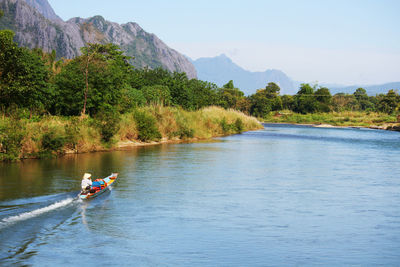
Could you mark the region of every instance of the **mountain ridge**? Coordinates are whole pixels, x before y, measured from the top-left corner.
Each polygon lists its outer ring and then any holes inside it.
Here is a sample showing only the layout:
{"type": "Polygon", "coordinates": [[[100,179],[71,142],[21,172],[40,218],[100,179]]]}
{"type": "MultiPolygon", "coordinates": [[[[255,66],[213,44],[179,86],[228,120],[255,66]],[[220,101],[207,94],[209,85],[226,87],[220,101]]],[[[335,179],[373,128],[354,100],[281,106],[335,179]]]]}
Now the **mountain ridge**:
{"type": "Polygon", "coordinates": [[[200,58],[192,61],[192,62],[196,69],[199,79],[201,79],[216,83],[217,85],[221,86],[231,80],[233,80],[235,86],[242,90],[247,95],[254,93],[258,89],[264,88],[270,82],[275,82],[280,86],[282,94],[292,94],[297,92],[294,82],[282,71],[274,69],[270,69],[263,72],[253,72],[246,70],[235,63],[228,57],[224,53],[218,56],[210,58],[200,58]]]}
{"type": "Polygon", "coordinates": [[[15,41],[20,45],[30,48],[34,48],[38,47],[47,52],[56,51],[58,57],[73,58],[81,54],[80,50],[87,42],[106,43],[111,42],[121,47],[127,56],[132,56],[136,58],[131,62],[135,67],[142,68],[146,67],[153,68],[162,67],[172,72],[176,71],[181,72],[185,72],[189,78],[196,78],[197,74],[193,64],[185,57],[175,50],[169,47],[154,34],[148,33],[140,27],[137,23],[131,22],[124,24],[119,24],[114,22],[108,21],[101,16],[96,16],[89,18],[74,18],[64,21],[56,15],[47,0],[0,0],[0,8],[4,11],[5,15],[0,21],[0,29],[12,29],[15,33],[15,41]]]}

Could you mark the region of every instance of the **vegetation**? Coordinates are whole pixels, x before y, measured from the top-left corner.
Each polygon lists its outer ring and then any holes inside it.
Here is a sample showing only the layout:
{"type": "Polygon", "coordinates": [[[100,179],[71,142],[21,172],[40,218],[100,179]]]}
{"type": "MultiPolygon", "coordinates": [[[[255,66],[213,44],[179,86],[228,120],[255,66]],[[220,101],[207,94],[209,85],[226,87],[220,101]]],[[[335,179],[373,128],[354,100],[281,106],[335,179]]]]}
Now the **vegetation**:
{"type": "Polygon", "coordinates": [[[309,124],[327,124],[335,126],[349,126],[372,127],[380,127],[385,128],[389,126],[393,126],[397,120],[396,116],[384,113],[373,112],[353,111],[331,112],[325,113],[321,112],[315,113],[303,114],[295,113],[289,110],[286,110],[279,113],[271,114],[264,118],[264,122],[279,123],[286,123],[309,124]]]}
{"type": "Polygon", "coordinates": [[[178,107],[145,106],[128,113],[120,114],[118,119],[114,119],[115,114],[101,113],[94,118],[88,117],[81,118],[77,117],[43,116],[40,120],[13,118],[0,119],[0,156],[0,160],[13,160],[21,158],[29,158],[46,157],[68,153],[99,151],[125,145],[139,145],[138,141],[146,142],[187,139],[203,139],[230,134],[239,133],[245,130],[254,130],[262,127],[256,119],[234,110],[228,110],[218,107],[208,107],[195,111],[188,111],[178,107]],[[223,126],[222,121],[228,126],[223,126]]]}
{"type": "Polygon", "coordinates": [[[359,88],[352,95],[338,94],[332,96],[328,88],[302,84],[296,95],[280,95],[280,87],[272,82],[252,95],[247,96],[235,86],[232,80],[220,88],[215,84],[195,79],[189,79],[185,73],[171,72],[160,68],[152,69],[135,69],[130,63],[136,60],[125,56],[118,46],[111,44],[89,44],[82,48],[82,55],[71,60],[56,60],[56,52],[46,53],[40,49],[31,50],[20,47],[13,41],[14,33],[9,30],[1,30],[0,38],[0,160],[14,160],[20,158],[62,154],[66,152],[76,152],[95,151],[117,146],[122,142],[134,142],[138,140],[145,142],[180,139],[205,138],[242,132],[260,127],[258,121],[245,115],[252,115],[270,121],[305,122],[325,122],[349,124],[358,123],[356,115],[341,115],[361,113],[360,117],[367,116],[361,123],[377,124],[396,120],[395,116],[399,111],[400,95],[392,89],[386,94],[369,97],[364,89],[359,88]],[[272,117],[282,111],[290,115],[272,117]]]}

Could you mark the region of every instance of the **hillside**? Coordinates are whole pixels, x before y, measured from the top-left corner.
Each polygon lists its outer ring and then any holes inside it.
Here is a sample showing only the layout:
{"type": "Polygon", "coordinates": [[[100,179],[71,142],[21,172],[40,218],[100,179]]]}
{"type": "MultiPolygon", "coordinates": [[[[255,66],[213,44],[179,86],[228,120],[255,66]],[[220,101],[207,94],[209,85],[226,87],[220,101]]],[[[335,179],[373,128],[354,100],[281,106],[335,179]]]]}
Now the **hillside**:
{"type": "Polygon", "coordinates": [[[15,40],[22,46],[33,48],[39,47],[48,52],[55,50],[58,57],[73,58],[80,55],[80,49],[88,42],[107,43],[111,42],[121,47],[128,56],[134,56],[133,65],[140,68],[147,67],[153,68],[162,67],[170,71],[186,72],[189,78],[196,78],[196,70],[190,61],[185,57],[176,51],[170,48],[155,35],[144,31],[137,23],[131,22],[122,25],[105,20],[101,15],[86,19],[80,18],[73,18],[65,22],[57,16],[47,1],[48,0],[0,0],[0,7],[4,12],[4,16],[0,21],[0,29],[10,29],[16,32],[15,40]]]}
{"type": "Polygon", "coordinates": [[[229,58],[223,54],[219,56],[211,58],[202,58],[192,61],[196,69],[197,73],[199,79],[213,82],[220,86],[224,85],[230,80],[234,80],[234,85],[243,91],[247,95],[255,93],[257,89],[264,88],[270,82],[275,82],[281,87],[281,94],[295,94],[297,91],[295,84],[286,74],[278,70],[267,70],[264,72],[251,72],[244,69],[237,65],[229,58]]]}

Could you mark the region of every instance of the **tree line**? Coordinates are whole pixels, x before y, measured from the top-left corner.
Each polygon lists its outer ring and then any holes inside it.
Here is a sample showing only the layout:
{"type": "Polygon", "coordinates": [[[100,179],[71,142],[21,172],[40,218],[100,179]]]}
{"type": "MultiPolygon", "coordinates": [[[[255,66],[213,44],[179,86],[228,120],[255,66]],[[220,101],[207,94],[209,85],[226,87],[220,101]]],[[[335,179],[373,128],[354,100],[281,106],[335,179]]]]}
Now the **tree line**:
{"type": "Polygon", "coordinates": [[[309,113],[351,110],[356,111],[376,111],[388,113],[399,112],[400,95],[394,90],[375,96],[368,96],[364,89],[359,88],[352,94],[337,94],[332,96],[328,88],[302,84],[296,95],[280,95],[280,87],[274,83],[268,83],[264,89],[257,90],[255,94],[246,96],[230,81],[221,88],[214,84],[196,79],[188,79],[185,73],[170,72],[161,68],[155,69],[135,69],[128,62],[132,59],[124,55],[118,46],[111,44],[89,44],[81,49],[82,55],[71,60],[57,58],[55,52],[46,53],[39,49],[29,49],[19,46],[13,41],[14,33],[9,30],[1,30],[0,35],[0,109],[3,115],[17,114],[22,117],[40,116],[44,114],[67,116],[97,116],[102,113],[120,114],[145,105],[165,105],[178,106],[188,110],[194,110],[213,105],[239,110],[256,117],[266,117],[270,112],[289,110],[300,113],[309,113]]]}

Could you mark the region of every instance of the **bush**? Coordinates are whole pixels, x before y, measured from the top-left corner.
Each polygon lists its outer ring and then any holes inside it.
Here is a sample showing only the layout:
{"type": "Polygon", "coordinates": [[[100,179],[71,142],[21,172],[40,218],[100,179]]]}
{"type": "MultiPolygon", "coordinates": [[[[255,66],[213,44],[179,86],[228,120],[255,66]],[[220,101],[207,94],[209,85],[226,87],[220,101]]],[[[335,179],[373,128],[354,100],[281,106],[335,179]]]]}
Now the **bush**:
{"type": "Polygon", "coordinates": [[[0,123],[0,161],[11,161],[18,160],[20,156],[21,151],[22,143],[25,133],[25,126],[20,120],[8,119],[0,123]]]}
{"type": "Polygon", "coordinates": [[[65,135],[66,133],[65,142],[69,145],[70,145],[72,149],[76,149],[76,147],[79,141],[80,136],[81,138],[80,131],[81,130],[80,125],[79,118],[75,117],[72,117],[70,122],[66,124],[65,123],[64,129],[65,127],[65,135]]]}
{"type": "Polygon", "coordinates": [[[144,111],[140,111],[138,110],[134,112],[134,120],[135,120],[138,132],[138,136],[139,140],[144,141],[144,142],[156,140],[156,141],[160,140],[162,136],[157,127],[155,118],[150,114],[149,114],[144,111]]]}
{"type": "Polygon", "coordinates": [[[231,125],[227,123],[225,116],[220,122],[220,124],[223,134],[228,134],[231,128],[231,125]]]}
{"type": "Polygon", "coordinates": [[[193,138],[194,136],[194,130],[187,127],[185,127],[180,129],[179,130],[179,131],[175,133],[173,133],[181,139],[193,138]]]}
{"type": "Polygon", "coordinates": [[[106,143],[110,141],[114,135],[118,132],[120,127],[119,122],[120,124],[120,118],[119,113],[114,110],[111,106],[105,106],[101,108],[101,110],[96,114],[95,119],[95,123],[97,127],[98,128],[99,128],[102,139],[106,143]]]}
{"type": "Polygon", "coordinates": [[[65,143],[65,137],[58,135],[53,131],[49,131],[51,132],[44,133],[42,137],[41,145],[44,152],[48,152],[52,153],[53,152],[60,153],[65,143]]]}
{"type": "Polygon", "coordinates": [[[242,133],[244,130],[244,126],[243,121],[239,118],[237,118],[234,124],[234,127],[237,133],[242,133]]]}

